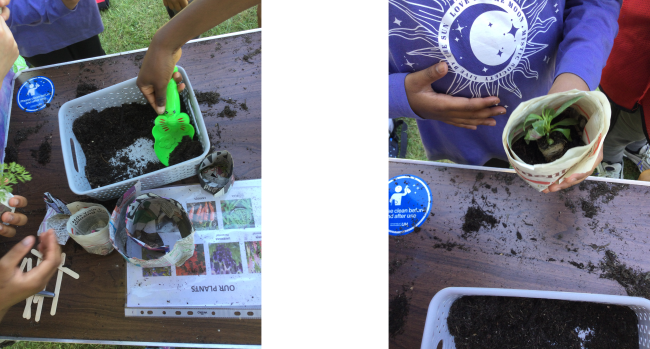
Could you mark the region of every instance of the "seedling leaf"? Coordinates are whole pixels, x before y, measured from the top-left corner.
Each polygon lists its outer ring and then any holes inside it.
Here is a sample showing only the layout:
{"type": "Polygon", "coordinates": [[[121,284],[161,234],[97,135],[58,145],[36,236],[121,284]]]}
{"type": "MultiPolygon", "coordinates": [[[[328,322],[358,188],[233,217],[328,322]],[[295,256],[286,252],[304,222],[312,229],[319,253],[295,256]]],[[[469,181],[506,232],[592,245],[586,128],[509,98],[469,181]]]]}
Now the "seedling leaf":
{"type": "Polygon", "coordinates": [[[566,102],[555,112],[555,116],[559,115],[560,114],[570,106],[576,102],[584,96],[578,96],[566,102]]]}
{"type": "Polygon", "coordinates": [[[568,141],[571,141],[570,132],[570,130],[565,128],[558,128],[554,130],[560,132],[565,136],[568,141]]]}
{"type": "Polygon", "coordinates": [[[559,126],[569,126],[576,125],[580,122],[577,120],[572,118],[569,118],[562,120],[552,125],[552,129],[559,126]]]}

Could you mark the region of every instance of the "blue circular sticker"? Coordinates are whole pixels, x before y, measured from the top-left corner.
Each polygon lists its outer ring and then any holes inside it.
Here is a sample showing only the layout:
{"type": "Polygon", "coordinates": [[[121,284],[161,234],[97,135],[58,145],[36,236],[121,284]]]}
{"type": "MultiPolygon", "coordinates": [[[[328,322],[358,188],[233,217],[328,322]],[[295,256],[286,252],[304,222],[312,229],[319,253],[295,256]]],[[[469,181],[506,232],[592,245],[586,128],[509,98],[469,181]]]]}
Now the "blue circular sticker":
{"type": "Polygon", "coordinates": [[[21,86],[17,94],[16,100],[19,107],[26,112],[35,112],[44,109],[48,103],[52,100],[55,91],[53,83],[49,78],[42,76],[38,76],[30,79],[21,86]]]}
{"type": "Polygon", "coordinates": [[[430,188],[422,179],[412,175],[403,175],[394,177],[389,180],[389,235],[405,235],[412,232],[417,227],[422,225],[431,211],[432,199],[430,188]]]}

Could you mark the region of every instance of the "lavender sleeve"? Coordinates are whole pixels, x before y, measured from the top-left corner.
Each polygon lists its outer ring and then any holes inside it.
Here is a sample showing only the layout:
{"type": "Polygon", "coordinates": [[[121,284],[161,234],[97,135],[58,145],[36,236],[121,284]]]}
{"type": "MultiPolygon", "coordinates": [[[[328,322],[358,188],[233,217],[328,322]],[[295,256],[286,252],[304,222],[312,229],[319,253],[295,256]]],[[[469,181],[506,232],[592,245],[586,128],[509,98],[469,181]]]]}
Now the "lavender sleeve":
{"type": "Polygon", "coordinates": [[[75,11],[77,9],[70,10],[65,6],[61,0],[47,0],[43,1],[23,0],[12,0],[7,7],[10,9],[10,16],[7,22],[8,28],[25,25],[35,25],[52,23],[58,19],[75,11]]]}
{"type": "Polygon", "coordinates": [[[389,118],[409,117],[410,118],[423,119],[413,112],[408,102],[404,84],[404,80],[408,73],[396,73],[392,74],[389,74],[389,118]]]}
{"type": "Polygon", "coordinates": [[[565,4],[563,37],[559,45],[556,64],[555,78],[563,73],[572,73],[582,78],[591,90],[595,90],[601,78],[601,74],[613,45],[618,29],[617,21],[621,5],[621,0],[567,0],[565,4]]]}

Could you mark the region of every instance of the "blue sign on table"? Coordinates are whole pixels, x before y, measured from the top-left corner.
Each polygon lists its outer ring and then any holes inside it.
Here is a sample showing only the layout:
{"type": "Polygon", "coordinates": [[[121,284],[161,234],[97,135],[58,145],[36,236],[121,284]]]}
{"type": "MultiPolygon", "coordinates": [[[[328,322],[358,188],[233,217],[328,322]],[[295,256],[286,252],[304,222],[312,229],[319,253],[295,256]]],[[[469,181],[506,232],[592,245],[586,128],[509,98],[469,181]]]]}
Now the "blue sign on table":
{"type": "Polygon", "coordinates": [[[38,76],[30,79],[21,86],[17,94],[16,100],[19,107],[26,112],[35,112],[44,109],[48,103],[52,100],[55,91],[53,83],[49,78],[42,76],[38,76]]]}
{"type": "Polygon", "coordinates": [[[431,192],[426,182],[420,178],[412,175],[401,175],[389,179],[389,235],[405,235],[412,232],[417,227],[421,226],[427,218],[431,210],[432,201],[431,192]]]}

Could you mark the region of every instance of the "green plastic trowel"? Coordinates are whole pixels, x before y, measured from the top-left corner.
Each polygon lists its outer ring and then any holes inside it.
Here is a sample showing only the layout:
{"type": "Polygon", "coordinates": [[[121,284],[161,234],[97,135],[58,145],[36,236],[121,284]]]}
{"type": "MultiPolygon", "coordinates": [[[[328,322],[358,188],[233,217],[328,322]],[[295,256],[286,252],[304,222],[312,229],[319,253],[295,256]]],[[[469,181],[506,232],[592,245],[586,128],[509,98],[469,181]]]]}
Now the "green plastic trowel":
{"type": "MultiPolygon", "coordinates": [[[[176,82],[172,78],[167,86],[166,97],[166,108],[165,112],[157,117],[152,132],[155,140],[154,151],[161,162],[168,167],[170,154],[178,145],[182,140],[183,136],[188,136],[193,139],[195,131],[194,127],[190,124],[189,116],[185,113],[180,113],[180,99],[176,82]]],[[[174,67],[174,72],[178,72],[178,67],[174,67]]]]}

